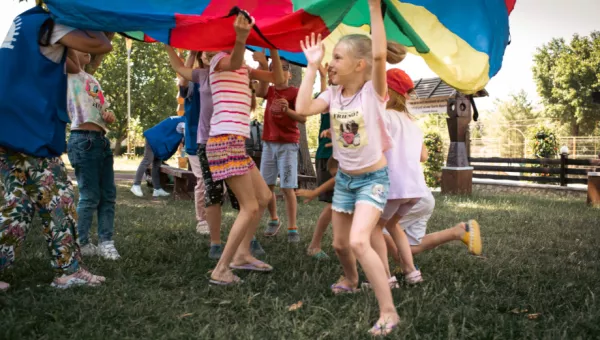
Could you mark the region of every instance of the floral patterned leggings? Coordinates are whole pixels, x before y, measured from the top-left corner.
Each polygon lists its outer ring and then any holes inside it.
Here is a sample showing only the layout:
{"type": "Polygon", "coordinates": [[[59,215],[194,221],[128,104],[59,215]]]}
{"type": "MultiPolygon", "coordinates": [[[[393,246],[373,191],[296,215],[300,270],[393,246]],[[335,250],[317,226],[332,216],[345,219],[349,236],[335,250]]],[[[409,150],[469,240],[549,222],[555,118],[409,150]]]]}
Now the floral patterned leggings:
{"type": "Polygon", "coordinates": [[[77,241],[76,221],[77,217],[74,202],[74,193],[72,184],[67,176],[65,165],[59,157],[51,158],[41,158],[27,155],[0,147],[0,192],[2,196],[0,200],[0,271],[12,265],[30,227],[36,209],[42,221],[43,231],[51,256],[51,265],[58,274],[71,274],[79,269],[80,253],[77,241]]]}

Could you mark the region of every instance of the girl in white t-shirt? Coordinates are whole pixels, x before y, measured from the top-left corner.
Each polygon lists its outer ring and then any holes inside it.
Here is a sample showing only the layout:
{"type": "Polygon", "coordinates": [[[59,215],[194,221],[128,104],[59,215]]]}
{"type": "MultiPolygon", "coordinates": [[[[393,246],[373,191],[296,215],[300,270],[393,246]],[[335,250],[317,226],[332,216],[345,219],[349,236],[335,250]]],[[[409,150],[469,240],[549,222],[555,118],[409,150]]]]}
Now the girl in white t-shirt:
{"type": "Polygon", "coordinates": [[[67,106],[68,113],[71,119],[71,131],[67,148],[68,157],[73,168],[78,182],[79,192],[79,202],[77,208],[78,219],[77,224],[82,255],[87,256],[98,255],[107,259],[115,260],[121,258],[113,242],[116,192],[113,163],[113,153],[110,146],[110,140],[105,136],[108,131],[107,125],[115,121],[114,113],[108,110],[109,104],[98,81],[83,69],[90,61],[90,54],[70,49],[68,55],[67,67],[69,72],[68,79],[67,106]],[[94,214],[98,213],[98,246],[91,243],[89,236],[94,214]]]}
{"type": "MultiPolygon", "coordinates": [[[[422,281],[421,273],[413,263],[413,252],[414,235],[422,231],[412,230],[402,230],[405,226],[398,223],[402,218],[408,214],[421,199],[429,200],[431,193],[426,184],[423,172],[420,163],[427,159],[427,151],[424,142],[422,132],[409,113],[406,106],[406,102],[414,88],[411,78],[403,71],[399,69],[391,69],[386,72],[387,83],[389,88],[390,100],[387,105],[385,118],[387,127],[394,140],[394,148],[386,152],[386,156],[390,170],[390,190],[387,203],[381,217],[378,228],[373,231],[371,242],[378,253],[386,269],[391,287],[397,287],[396,278],[390,274],[386,247],[382,232],[385,227],[394,241],[399,256],[406,283],[414,284],[422,281]]],[[[470,246],[479,242],[479,228],[476,222],[472,221],[459,230],[461,239],[466,232],[467,238],[472,239],[470,246]]]]}

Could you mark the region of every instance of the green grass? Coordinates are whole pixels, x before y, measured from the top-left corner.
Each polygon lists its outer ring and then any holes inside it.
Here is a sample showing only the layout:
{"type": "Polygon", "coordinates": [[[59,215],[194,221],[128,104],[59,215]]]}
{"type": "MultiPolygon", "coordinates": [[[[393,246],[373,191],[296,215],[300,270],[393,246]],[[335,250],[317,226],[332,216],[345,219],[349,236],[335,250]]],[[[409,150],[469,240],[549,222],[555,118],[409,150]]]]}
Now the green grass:
{"type": "MultiPolygon", "coordinates": [[[[90,269],[109,278],[103,287],[59,291],[48,287],[53,275],[37,219],[14,269],[4,273],[0,278],[13,284],[9,292],[0,294],[0,339],[367,339],[366,332],[377,318],[377,304],[372,293],[333,297],[328,288],[342,273],[331,246],[331,233],[326,236],[326,250],[333,258],[327,262],[316,262],[304,255],[314,223],[320,211],[320,204],[300,205],[299,220],[302,243],[298,246],[287,245],[284,232],[273,240],[260,239],[268,254],[266,260],[276,268],[271,274],[241,274],[246,283],[242,287],[224,289],[207,286],[208,272],[215,263],[207,259],[208,239],[196,234],[193,208],[190,201],[154,201],[135,198],[128,190],[128,182],[120,182],[115,241],[123,257],[118,263],[94,258],[86,262],[90,269]],[[288,306],[302,300],[303,308],[289,313],[288,306]]],[[[600,238],[600,210],[589,208],[580,200],[536,198],[532,196],[490,196],[480,194],[470,197],[437,197],[436,210],[429,224],[431,232],[470,218],[479,219],[483,229],[485,258],[471,257],[459,242],[416,256],[415,261],[423,271],[426,282],[416,287],[403,287],[393,293],[403,324],[392,338],[429,339],[555,339],[600,338],[600,260],[598,242],[600,238]],[[529,320],[527,313],[541,313],[537,320],[529,320]],[[511,313],[516,308],[529,310],[521,314],[511,313]]],[[[227,208],[222,225],[230,226],[236,215],[227,208]]]]}

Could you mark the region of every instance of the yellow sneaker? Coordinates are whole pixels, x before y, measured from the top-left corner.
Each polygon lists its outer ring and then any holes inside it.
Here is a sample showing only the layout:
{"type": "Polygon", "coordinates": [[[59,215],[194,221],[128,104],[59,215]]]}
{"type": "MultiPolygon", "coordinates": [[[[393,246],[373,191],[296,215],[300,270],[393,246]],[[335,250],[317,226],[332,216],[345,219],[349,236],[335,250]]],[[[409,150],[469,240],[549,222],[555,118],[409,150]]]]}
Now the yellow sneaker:
{"type": "Polygon", "coordinates": [[[480,227],[476,220],[471,220],[466,223],[466,232],[461,241],[467,246],[470,253],[478,256],[482,254],[482,245],[480,227]]]}

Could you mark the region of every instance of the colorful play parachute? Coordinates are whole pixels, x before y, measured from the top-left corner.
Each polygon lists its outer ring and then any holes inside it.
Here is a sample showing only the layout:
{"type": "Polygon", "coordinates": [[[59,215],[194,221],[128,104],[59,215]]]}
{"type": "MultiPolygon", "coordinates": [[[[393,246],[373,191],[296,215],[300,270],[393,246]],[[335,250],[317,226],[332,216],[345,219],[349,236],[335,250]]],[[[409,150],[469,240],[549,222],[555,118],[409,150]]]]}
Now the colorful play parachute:
{"type": "MultiPolygon", "coordinates": [[[[331,37],[327,40],[329,53],[341,34],[348,32],[369,33],[369,10],[367,0],[104,0],[100,1],[78,0],[44,0],[59,23],[87,29],[123,32],[144,41],[160,41],[179,48],[199,50],[220,50],[232,48],[235,40],[232,9],[237,7],[247,11],[255,18],[258,30],[253,32],[248,40],[248,45],[256,47],[276,47],[287,60],[300,64],[306,63],[298,42],[311,31],[331,37]]],[[[491,78],[500,70],[505,49],[509,41],[509,15],[517,0],[406,0],[382,0],[382,8],[388,38],[409,47],[409,51],[423,57],[433,71],[437,73],[445,82],[466,93],[472,93],[483,88],[491,78]]]]}

